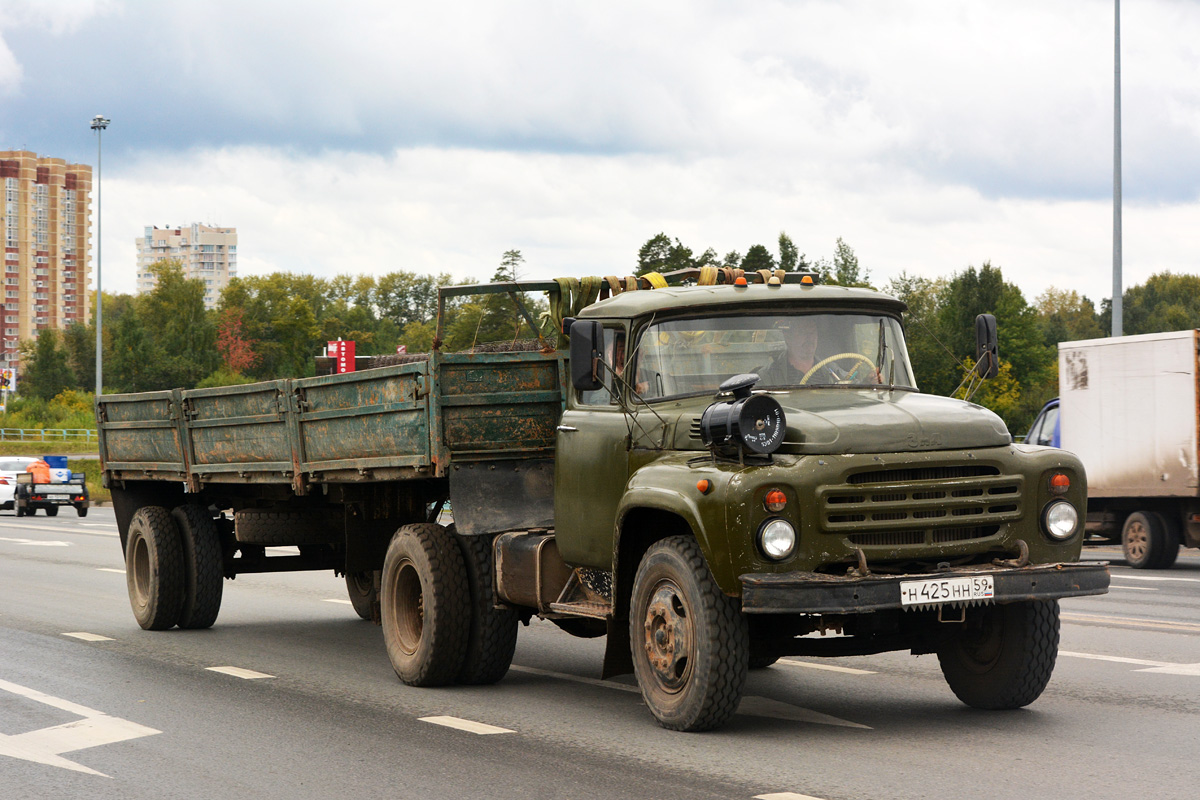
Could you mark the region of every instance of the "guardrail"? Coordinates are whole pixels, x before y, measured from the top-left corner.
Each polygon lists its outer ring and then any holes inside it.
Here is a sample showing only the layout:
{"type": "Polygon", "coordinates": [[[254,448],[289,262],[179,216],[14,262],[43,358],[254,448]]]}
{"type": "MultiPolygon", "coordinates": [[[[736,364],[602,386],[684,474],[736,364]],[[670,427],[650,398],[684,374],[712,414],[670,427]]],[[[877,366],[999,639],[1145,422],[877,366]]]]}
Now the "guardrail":
{"type": "Polygon", "coordinates": [[[0,441],[43,442],[65,442],[98,443],[97,431],[89,429],[30,429],[0,428],[0,441]]]}

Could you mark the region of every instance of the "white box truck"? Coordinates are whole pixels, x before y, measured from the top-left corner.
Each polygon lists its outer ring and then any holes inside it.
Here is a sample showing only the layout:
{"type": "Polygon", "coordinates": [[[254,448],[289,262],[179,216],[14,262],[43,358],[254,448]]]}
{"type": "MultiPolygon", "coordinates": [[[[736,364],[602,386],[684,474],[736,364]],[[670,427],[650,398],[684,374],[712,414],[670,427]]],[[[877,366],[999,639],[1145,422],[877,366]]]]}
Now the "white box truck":
{"type": "Polygon", "coordinates": [[[1136,568],[1168,568],[1175,562],[1180,546],[1200,547],[1200,475],[1198,469],[1200,438],[1200,329],[1059,343],[1059,397],[1046,405],[1026,437],[1026,443],[1059,446],[1078,455],[1086,469],[1088,485],[1087,531],[1091,535],[1107,541],[1121,540],[1127,563],[1136,568]]]}

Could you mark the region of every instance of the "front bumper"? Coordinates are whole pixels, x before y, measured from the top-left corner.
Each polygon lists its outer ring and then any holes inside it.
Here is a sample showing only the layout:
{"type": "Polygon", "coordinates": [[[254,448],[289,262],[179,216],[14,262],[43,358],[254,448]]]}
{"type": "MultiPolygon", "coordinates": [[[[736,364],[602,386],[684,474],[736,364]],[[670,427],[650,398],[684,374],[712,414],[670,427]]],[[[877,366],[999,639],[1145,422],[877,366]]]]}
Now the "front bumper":
{"type": "Polygon", "coordinates": [[[1093,563],[1065,563],[1009,567],[976,567],[952,569],[929,574],[871,575],[864,577],[846,577],[806,572],[745,574],[741,576],[743,612],[759,614],[853,614],[914,607],[901,603],[900,584],[907,581],[991,575],[994,580],[994,597],[984,602],[997,604],[1103,594],[1108,590],[1110,579],[1107,562],[1093,563]]]}

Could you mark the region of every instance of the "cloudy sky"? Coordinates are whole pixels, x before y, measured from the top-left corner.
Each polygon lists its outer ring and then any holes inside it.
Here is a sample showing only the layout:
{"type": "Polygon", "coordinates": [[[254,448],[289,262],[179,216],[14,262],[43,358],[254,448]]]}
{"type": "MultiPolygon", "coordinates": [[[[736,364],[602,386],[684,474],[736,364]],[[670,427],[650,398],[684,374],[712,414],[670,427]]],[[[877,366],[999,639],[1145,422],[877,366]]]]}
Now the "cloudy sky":
{"type": "MultiPolygon", "coordinates": [[[[1113,0],[1040,1],[906,0],[843,2],[403,2],[0,0],[0,149],[21,148],[94,165],[97,142],[87,123],[98,112],[113,120],[103,139],[103,243],[105,290],[134,290],[134,240],[145,227],[207,222],[239,228],[240,272],[381,273],[402,268],[486,279],[509,248],[523,251],[527,277],[630,273],[640,244],[661,230],[696,250],[743,251],[787,232],[809,259],[829,258],[839,235],[851,245],[878,285],[903,272],[937,278],[990,260],[1032,300],[1049,286],[1078,290],[1095,300],[1111,296],[1113,0]]],[[[1200,273],[1200,4],[1192,0],[1127,0],[1122,9],[1124,140],[1124,262],[1127,287],[1161,271],[1200,273]]]]}

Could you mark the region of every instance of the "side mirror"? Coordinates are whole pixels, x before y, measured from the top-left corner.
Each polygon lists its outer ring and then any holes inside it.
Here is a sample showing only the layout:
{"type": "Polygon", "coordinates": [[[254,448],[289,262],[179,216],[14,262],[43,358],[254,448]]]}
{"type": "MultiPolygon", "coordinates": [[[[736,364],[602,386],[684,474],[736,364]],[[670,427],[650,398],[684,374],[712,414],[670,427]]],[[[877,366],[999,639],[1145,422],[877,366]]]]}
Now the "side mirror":
{"type": "Polygon", "coordinates": [[[593,391],[601,388],[602,384],[599,377],[600,349],[603,339],[603,328],[598,320],[577,320],[570,327],[570,368],[572,385],[579,391],[593,391]]]}
{"type": "Polygon", "coordinates": [[[982,379],[990,379],[996,377],[999,368],[998,355],[997,323],[995,317],[990,314],[981,314],[976,317],[975,323],[976,333],[976,361],[974,370],[982,379]]]}

